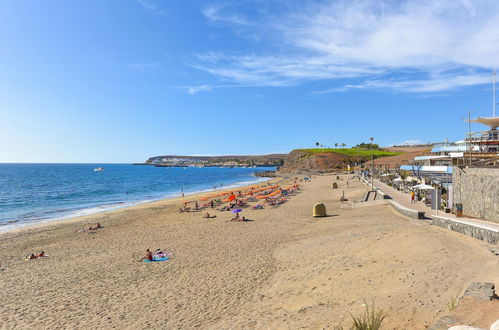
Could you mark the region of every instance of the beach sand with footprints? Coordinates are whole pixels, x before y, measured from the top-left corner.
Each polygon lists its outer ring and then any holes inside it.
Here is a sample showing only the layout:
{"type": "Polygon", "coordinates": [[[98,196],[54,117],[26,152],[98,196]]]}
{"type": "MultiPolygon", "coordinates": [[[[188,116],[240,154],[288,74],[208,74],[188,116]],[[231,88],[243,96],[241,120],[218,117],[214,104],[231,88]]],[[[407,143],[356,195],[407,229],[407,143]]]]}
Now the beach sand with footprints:
{"type": "MultiPolygon", "coordinates": [[[[284,204],[259,210],[244,208],[241,214],[251,221],[228,223],[233,213],[207,210],[217,218],[203,219],[203,212],[178,213],[182,199],[166,200],[0,234],[0,290],[2,297],[0,308],[0,324],[6,328],[163,328],[176,329],[209,328],[213,329],[244,328],[332,328],[341,325],[348,329],[352,316],[364,312],[364,304],[373,302],[387,315],[383,325],[389,329],[423,329],[439,317],[448,313],[447,304],[473,281],[499,283],[498,260],[481,241],[401,216],[388,206],[375,203],[371,206],[351,208],[349,202],[342,206],[339,200],[343,191],[350,201],[358,201],[368,188],[356,180],[345,181],[352,176],[342,176],[338,189],[330,189],[335,176],[315,176],[284,204]],[[169,261],[148,263],[138,262],[147,248],[173,251],[169,261]],[[325,202],[329,216],[324,218],[311,218],[313,204],[318,201],[325,202]],[[42,250],[50,257],[25,261],[22,257],[42,250]],[[99,222],[104,229],[77,233],[78,229],[88,227],[99,222]]],[[[201,196],[186,196],[190,201],[201,196]]],[[[283,187],[292,183],[281,181],[283,187]]]]}

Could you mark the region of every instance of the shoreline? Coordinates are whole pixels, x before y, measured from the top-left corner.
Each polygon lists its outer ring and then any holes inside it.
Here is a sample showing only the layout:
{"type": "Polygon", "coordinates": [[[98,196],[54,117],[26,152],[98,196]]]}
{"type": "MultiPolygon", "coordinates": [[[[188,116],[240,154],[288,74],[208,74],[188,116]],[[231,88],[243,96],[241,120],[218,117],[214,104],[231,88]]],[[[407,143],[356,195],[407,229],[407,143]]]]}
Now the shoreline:
{"type": "MultiPolygon", "coordinates": [[[[27,231],[33,229],[41,229],[45,227],[81,222],[88,220],[89,217],[95,216],[98,218],[102,218],[110,214],[137,208],[151,206],[157,203],[164,204],[165,208],[172,204],[180,202],[184,199],[194,198],[198,199],[209,193],[215,192],[222,192],[238,188],[245,188],[266,182],[276,183],[284,180],[283,176],[277,176],[273,178],[261,177],[255,177],[255,181],[240,183],[242,184],[235,183],[215,189],[207,189],[185,193],[184,197],[178,196],[167,196],[155,199],[144,200],[135,202],[123,202],[127,205],[116,205],[111,207],[86,214],[74,215],[70,215],[62,217],[52,218],[34,222],[21,226],[16,226],[13,228],[4,228],[9,226],[9,224],[3,225],[0,229],[0,236],[7,234],[14,234],[23,231],[27,231]]],[[[91,209],[98,208],[98,206],[87,209],[82,209],[75,212],[80,212],[91,209]]]]}
{"type": "MultiPolygon", "coordinates": [[[[102,213],[23,228],[0,236],[0,286],[5,298],[0,310],[4,326],[15,328],[99,328],[108,327],[144,329],[149,327],[184,329],[199,327],[212,329],[253,328],[324,328],[349,325],[349,315],[360,315],[365,309],[364,301],[376,301],[376,306],[386,313],[385,328],[425,329],[446,313],[448,301],[473,281],[499,283],[496,258],[481,241],[403,217],[386,205],[366,204],[350,207],[339,202],[344,193],[351,202],[356,200],[369,189],[361,182],[343,174],[338,181],[333,175],[314,175],[310,181],[300,182],[300,190],[286,198],[286,202],[278,206],[265,205],[264,210],[249,207],[260,201],[251,202],[242,211],[247,221],[231,222],[232,212],[209,209],[184,213],[177,212],[184,202],[214,194],[209,192],[168,199],[102,213]],[[146,248],[171,252],[171,260],[147,264],[139,262],[146,248]],[[319,200],[326,205],[328,217],[313,218],[311,210],[319,200]],[[50,257],[26,261],[23,257],[43,250],[50,257]],[[105,228],[91,232],[77,232],[98,222],[105,228]],[[205,210],[217,217],[209,219],[203,217],[205,210]],[[339,182],[339,189],[331,189],[331,181],[339,182]]],[[[286,186],[295,177],[285,175],[265,183],[286,186]]],[[[473,325],[481,327],[491,324],[487,318],[473,325]]]]}

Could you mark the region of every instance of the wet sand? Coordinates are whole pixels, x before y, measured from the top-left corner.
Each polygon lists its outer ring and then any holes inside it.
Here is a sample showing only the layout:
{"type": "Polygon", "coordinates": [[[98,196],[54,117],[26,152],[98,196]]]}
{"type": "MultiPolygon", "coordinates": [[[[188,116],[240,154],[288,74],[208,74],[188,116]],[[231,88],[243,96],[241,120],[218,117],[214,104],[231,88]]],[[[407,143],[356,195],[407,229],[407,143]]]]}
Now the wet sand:
{"type": "Polygon", "coordinates": [[[339,189],[331,190],[332,176],[318,176],[304,183],[301,192],[279,207],[260,210],[244,209],[242,213],[252,222],[225,222],[233,216],[228,212],[210,211],[217,219],[203,219],[203,212],[179,213],[180,200],[167,200],[8,233],[0,234],[0,288],[2,295],[0,322],[5,328],[213,328],[330,328],[350,325],[350,313],[357,314],[363,311],[364,300],[372,301],[387,314],[385,328],[423,329],[438,317],[447,314],[447,303],[473,281],[499,283],[499,260],[488,251],[488,245],[475,239],[400,216],[387,205],[374,205],[360,208],[340,207],[339,199],[343,191],[351,201],[358,200],[367,188],[359,182],[351,180],[348,189],[344,180],[339,181],[339,189]],[[171,250],[175,255],[169,261],[146,264],[138,261],[146,248],[171,250]],[[331,217],[311,218],[311,207],[317,201],[325,202],[331,217]],[[29,261],[21,260],[23,256],[43,249],[51,257],[29,261]],[[100,222],[105,228],[94,233],[75,233],[77,229],[100,222]]]}

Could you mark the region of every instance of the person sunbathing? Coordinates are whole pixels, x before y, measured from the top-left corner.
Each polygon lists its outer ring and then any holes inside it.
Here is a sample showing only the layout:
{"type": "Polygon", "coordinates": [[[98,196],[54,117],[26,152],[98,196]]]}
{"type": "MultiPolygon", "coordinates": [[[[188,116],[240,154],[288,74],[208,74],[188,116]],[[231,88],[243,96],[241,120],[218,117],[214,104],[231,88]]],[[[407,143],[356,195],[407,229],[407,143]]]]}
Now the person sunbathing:
{"type": "Polygon", "coordinates": [[[249,220],[243,216],[242,218],[237,216],[233,218],[229,221],[236,222],[244,222],[249,220]]]}
{"type": "Polygon", "coordinates": [[[87,228],[83,228],[79,229],[75,232],[80,233],[81,233],[85,232],[98,230],[103,228],[100,223],[96,223],[96,225],[95,226],[91,226],[87,228]]]}
{"type": "Polygon", "coordinates": [[[151,251],[149,250],[151,249],[146,249],[146,255],[139,260],[139,262],[141,262],[145,260],[147,260],[152,261],[153,259],[153,255],[151,251]]]}
{"type": "Polygon", "coordinates": [[[236,213],[236,215],[233,219],[232,217],[230,221],[239,221],[240,217],[239,218],[239,213],[236,213]]]}
{"type": "Polygon", "coordinates": [[[216,215],[211,216],[207,211],[206,214],[205,213],[204,218],[216,218],[216,215]]]}
{"type": "Polygon", "coordinates": [[[41,251],[41,252],[35,255],[34,253],[33,255],[33,253],[28,256],[25,257],[25,259],[30,260],[46,257],[48,255],[45,255],[44,251],[41,251]]]}
{"type": "Polygon", "coordinates": [[[103,228],[100,223],[96,223],[96,225],[92,227],[91,225],[88,229],[90,231],[101,229],[103,228]]]}

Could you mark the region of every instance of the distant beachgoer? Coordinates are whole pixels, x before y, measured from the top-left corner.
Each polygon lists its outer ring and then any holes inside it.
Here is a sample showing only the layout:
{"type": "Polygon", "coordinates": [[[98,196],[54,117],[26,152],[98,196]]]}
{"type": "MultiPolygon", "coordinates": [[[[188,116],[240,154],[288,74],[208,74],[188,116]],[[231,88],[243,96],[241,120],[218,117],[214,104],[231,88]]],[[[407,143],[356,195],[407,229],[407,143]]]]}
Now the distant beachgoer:
{"type": "Polygon", "coordinates": [[[33,254],[31,254],[31,255],[27,257],[27,259],[32,260],[32,259],[36,259],[37,257],[33,254]]]}
{"type": "Polygon", "coordinates": [[[100,224],[101,223],[96,223],[96,225],[92,227],[92,226],[87,229],[89,230],[95,230],[103,228],[100,224]]]}
{"type": "Polygon", "coordinates": [[[199,209],[198,204],[197,200],[196,202],[195,200],[195,210],[198,210],[199,209]]]}
{"type": "Polygon", "coordinates": [[[36,259],[37,258],[45,257],[44,251],[41,251],[40,253],[36,255],[36,259]]]}
{"type": "Polygon", "coordinates": [[[210,202],[210,207],[213,208],[214,208],[214,203],[212,199],[210,202]]]}
{"type": "Polygon", "coordinates": [[[413,191],[411,191],[411,204],[414,204],[415,202],[415,192],[413,191]]]}
{"type": "Polygon", "coordinates": [[[153,259],[153,255],[151,251],[149,250],[151,249],[146,249],[146,255],[138,261],[141,262],[147,259],[147,260],[152,261],[153,259]]]}
{"type": "Polygon", "coordinates": [[[239,216],[239,212],[238,214],[237,212],[235,217],[230,220],[232,221],[239,221],[240,217],[239,216]]]}

